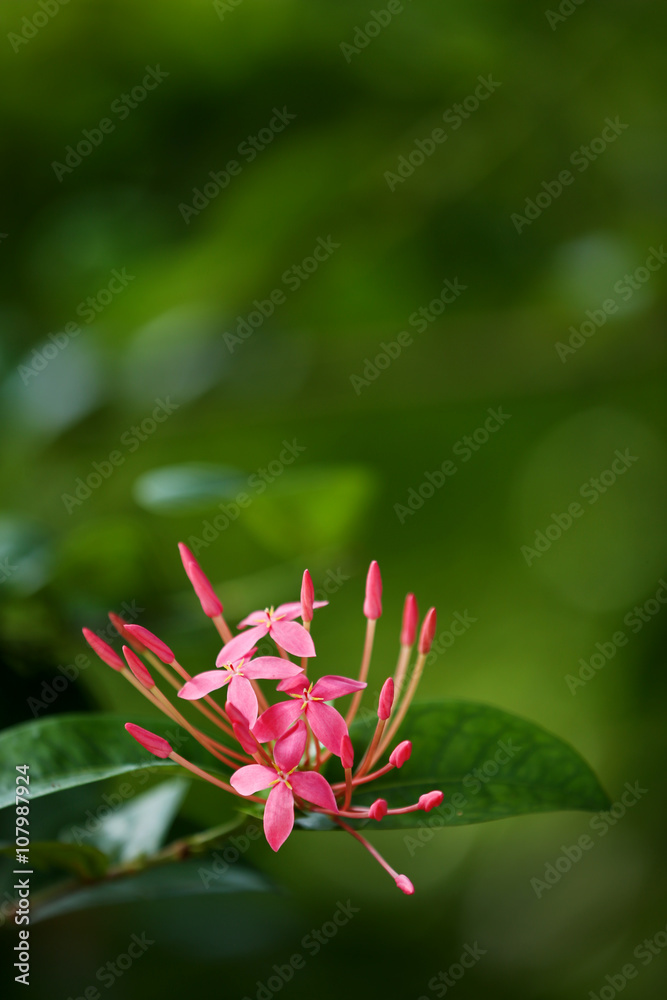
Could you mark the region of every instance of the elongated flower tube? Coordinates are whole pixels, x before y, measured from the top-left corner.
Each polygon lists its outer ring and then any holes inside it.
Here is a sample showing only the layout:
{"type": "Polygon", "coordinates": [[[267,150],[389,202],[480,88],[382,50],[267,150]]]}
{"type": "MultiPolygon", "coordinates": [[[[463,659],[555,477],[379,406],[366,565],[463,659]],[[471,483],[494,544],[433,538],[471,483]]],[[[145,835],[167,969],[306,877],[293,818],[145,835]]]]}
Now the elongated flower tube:
{"type": "Polygon", "coordinates": [[[381,617],[382,613],[382,581],[379,566],[377,562],[373,560],[370,565],[367,576],[366,587],[366,592],[363,610],[364,615],[368,619],[375,620],[381,617]]]}
{"type": "Polygon", "coordinates": [[[307,568],[303,575],[301,594],[301,615],[305,628],[313,620],[314,608],[314,588],[311,576],[307,568]]]}
{"type": "Polygon", "coordinates": [[[152,652],[164,663],[168,665],[174,662],[175,656],[171,649],[160,639],[145,627],[134,624],[127,624],[124,629],[138,640],[144,647],[152,652]]]}
{"type": "Polygon", "coordinates": [[[125,665],[119,655],[102,639],[90,630],[84,627],[82,631],[87,642],[98,656],[109,666],[118,671],[122,671],[125,665]]]}

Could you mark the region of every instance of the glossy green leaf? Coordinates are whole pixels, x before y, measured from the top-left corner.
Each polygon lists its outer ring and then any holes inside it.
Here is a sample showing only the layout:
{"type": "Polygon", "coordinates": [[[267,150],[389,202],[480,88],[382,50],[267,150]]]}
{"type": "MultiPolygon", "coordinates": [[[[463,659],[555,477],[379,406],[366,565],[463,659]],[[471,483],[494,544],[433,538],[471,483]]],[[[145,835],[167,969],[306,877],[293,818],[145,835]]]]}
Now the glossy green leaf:
{"type": "Polygon", "coordinates": [[[116,864],[123,864],[142,856],[150,856],[163,846],[166,835],[181,805],[191,782],[177,777],[163,782],[123,803],[99,820],[99,825],[91,835],[90,842],[106,854],[116,864]]]}
{"type": "Polygon", "coordinates": [[[138,872],[69,891],[64,886],[62,892],[56,890],[51,898],[43,901],[34,900],[31,915],[31,924],[76,911],[96,907],[152,900],[159,900],[203,894],[221,894],[276,891],[273,883],[262,873],[238,863],[221,872],[219,864],[216,871],[216,859],[205,856],[180,862],[171,862],[148,868],[138,872]]]}
{"type": "MultiPolygon", "coordinates": [[[[421,794],[437,789],[444,793],[443,804],[429,814],[422,811],[396,816],[386,816],[379,825],[372,821],[360,821],[371,828],[411,828],[435,815],[437,825],[454,826],[481,822],[529,813],[565,810],[602,810],[609,806],[608,798],[590,767],[573,747],[540,726],[497,708],[472,702],[452,701],[411,706],[399,735],[413,742],[412,757],[402,768],[393,770],[354,795],[353,804],[366,805],[378,798],[385,798],[392,809],[416,803],[421,794]]],[[[369,736],[369,727],[357,725],[353,730],[359,760],[369,736]]]]}
{"type": "MultiPolygon", "coordinates": [[[[184,769],[169,759],[157,758],[140,746],[123,728],[128,717],[108,714],[73,714],[47,717],[6,729],[0,733],[0,808],[13,804],[15,796],[16,764],[29,764],[31,798],[144,768],[153,768],[158,773],[184,775],[184,769]]],[[[220,777],[228,777],[229,772],[180,727],[163,719],[132,717],[132,721],[166,738],[184,757],[220,777]]]]}
{"type": "MultiPolygon", "coordinates": [[[[83,879],[100,879],[106,872],[109,866],[109,858],[100,850],[93,846],[65,843],[58,841],[31,841],[29,849],[29,867],[38,870],[58,869],[70,872],[83,879]]],[[[15,857],[16,848],[14,844],[0,847],[0,854],[11,858],[15,857]]]]}

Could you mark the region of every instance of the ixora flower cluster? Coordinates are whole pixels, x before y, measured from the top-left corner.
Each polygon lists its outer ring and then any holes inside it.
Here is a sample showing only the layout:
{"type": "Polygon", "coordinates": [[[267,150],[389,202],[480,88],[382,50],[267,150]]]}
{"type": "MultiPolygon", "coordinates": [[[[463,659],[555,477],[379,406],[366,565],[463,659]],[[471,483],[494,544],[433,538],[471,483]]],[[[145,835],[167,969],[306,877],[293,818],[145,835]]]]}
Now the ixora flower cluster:
{"type": "Polygon", "coordinates": [[[382,613],[382,580],[375,560],[369,567],[363,611],[368,622],[358,679],[328,674],[311,683],[306,674],[310,660],[317,654],[310,631],[315,610],[329,603],[315,600],[310,572],[304,572],[300,600],[250,614],[238,624],[241,631],[234,637],[223,616],[222,605],[192,552],[182,542],[179,546],[183,565],[204,610],[224,642],[214,668],[192,677],[176,659],[170,647],[143,626],[128,624],[111,612],[110,619],[128,644],[123,646],[124,661],[103,639],[84,627],[86,641],[106,664],[118,671],[170,719],[182,726],[232,773],[227,783],[180,756],[165,739],[131,722],[124,727],[142,746],[159,758],[170,758],[197,776],[233,794],[262,805],[265,838],[276,852],[293,830],[295,809],[324,814],[358,840],[392,877],[403,893],[412,894],[415,888],[405,875],[397,873],[365,838],[344,820],[370,818],[379,822],[387,815],[430,810],[443,802],[441,790],[423,794],[415,804],[394,810],[380,797],[367,808],[353,805],[354,790],[407,763],[413,746],[405,739],[392,748],[385,765],[380,762],[393,742],[417,688],[436,628],[435,607],[426,613],[417,642],[416,659],[408,680],[409,667],[417,635],[418,611],[415,595],[408,593],[404,605],[398,661],[394,675],[385,680],[378,700],[376,729],[356,769],[349,729],[359,708],[370,665],[376,624],[382,613]],[[182,700],[188,701],[224,734],[223,742],[196,728],[158,688],[144,661],[154,666],[182,700]],[[345,777],[331,784],[321,772],[332,754],[340,759],[345,777]],[[257,655],[257,643],[267,635],[276,646],[277,655],[257,655]],[[277,702],[269,704],[259,681],[276,681],[277,702]],[[330,702],[347,695],[353,696],[345,717],[330,702]],[[227,689],[224,707],[211,696],[212,691],[227,689]],[[268,797],[256,794],[269,789],[268,797]]]}

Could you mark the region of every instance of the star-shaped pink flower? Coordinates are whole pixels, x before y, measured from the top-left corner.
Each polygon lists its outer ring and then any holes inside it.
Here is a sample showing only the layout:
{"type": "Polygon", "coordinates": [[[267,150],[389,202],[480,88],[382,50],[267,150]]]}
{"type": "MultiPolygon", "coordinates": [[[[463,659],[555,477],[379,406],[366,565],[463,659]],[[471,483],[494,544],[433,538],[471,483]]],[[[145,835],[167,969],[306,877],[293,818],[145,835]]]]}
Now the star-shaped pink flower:
{"type": "Polygon", "coordinates": [[[230,779],[231,786],[242,795],[251,795],[262,789],[271,788],[265,807],[263,822],[266,839],[275,852],[279,849],[292,831],[294,823],[294,795],[332,812],[339,812],[332,789],[322,775],[314,771],[296,771],[304,753],[307,737],[307,730],[303,721],[299,721],[276,742],[273,754],[274,766],[255,764],[239,768],[230,779]]]}
{"type": "Polygon", "coordinates": [[[178,691],[178,696],[187,700],[198,700],[213,691],[228,685],[227,705],[234,705],[251,727],[256,722],[258,713],[257,697],[250,681],[257,679],[277,679],[294,678],[302,672],[301,666],[279,657],[267,656],[251,660],[241,657],[235,660],[219,664],[222,669],[202,672],[191,679],[178,691]]]}
{"type": "MultiPolygon", "coordinates": [[[[264,636],[270,635],[276,643],[289,653],[303,657],[315,657],[315,648],[309,632],[301,625],[294,621],[302,612],[301,602],[289,602],[276,608],[254,611],[239,623],[239,628],[251,627],[228,642],[221,650],[216,661],[216,665],[235,659],[243,655],[264,636]]],[[[315,601],[312,607],[317,608],[326,605],[327,601],[315,601]]]]}
{"type": "Polygon", "coordinates": [[[271,706],[259,717],[252,730],[259,743],[281,738],[295,722],[303,716],[310,726],[315,737],[334,754],[340,756],[342,739],[349,734],[344,719],[337,710],[324,702],[364,689],[367,683],[336,675],[326,675],[311,685],[305,677],[296,677],[294,681],[281,684],[280,688],[287,691],[293,700],[281,702],[271,706]]]}

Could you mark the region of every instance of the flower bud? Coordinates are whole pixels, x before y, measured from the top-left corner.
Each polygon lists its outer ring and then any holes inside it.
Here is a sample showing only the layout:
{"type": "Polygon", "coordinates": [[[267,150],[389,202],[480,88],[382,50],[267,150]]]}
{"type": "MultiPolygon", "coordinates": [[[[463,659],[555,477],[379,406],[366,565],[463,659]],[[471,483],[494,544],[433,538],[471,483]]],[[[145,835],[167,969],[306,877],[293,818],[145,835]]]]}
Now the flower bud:
{"type": "Polygon", "coordinates": [[[301,591],[301,615],[303,623],[312,621],[313,615],[314,588],[309,570],[305,569],[303,576],[301,591]]]}
{"type": "Polygon", "coordinates": [[[143,663],[139,658],[128,646],[124,645],[123,652],[128,665],[132,673],[143,686],[149,689],[154,687],[155,683],[150,673],[143,663]]]}
{"type": "Polygon", "coordinates": [[[441,804],[444,798],[443,792],[437,790],[421,795],[418,801],[418,805],[420,809],[428,812],[441,804]]]}
{"type": "Polygon", "coordinates": [[[109,666],[118,671],[123,670],[125,665],[119,655],[102,639],[90,630],[84,627],[82,632],[87,642],[98,656],[109,666]]]}
{"type": "Polygon", "coordinates": [[[134,624],[127,624],[124,629],[138,640],[147,649],[154,653],[164,664],[171,664],[175,658],[174,654],[170,648],[161,640],[145,627],[134,624]]]}
{"type": "Polygon", "coordinates": [[[393,680],[390,676],[385,682],[382,688],[379,699],[378,714],[379,719],[385,721],[390,717],[392,711],[394,696],[394,685],[393,680]]]}
{"type": "Polygon", "coordinates": [[[212,619],[223,613],[223,607],[216,595],[210,582],[204,573],[195,557],[187,546],[183,543],[179,543],[179,548],[184,568],[201,603],[204,613],[212,619]]]}
{"type": "Polygon", "coordinates": [[[379,821],[387,814],[388,808],[386,800],[382,799],[377,799],[369,808],[369,818],[379,821]]]}
{"type": "Polygon", "coordinates": [[[367,576],[366,585],[366,591],[363,612],[367,619],[374,620],[379,618],[382,613],[381,594],[382,596],[382,581],[379,567],[377,562],[373,560],[370,565],[367,576]]]}
{"type": "Polygon", "coordinates": [[[400,639],[401,644],[405,646],[412,646],[415,640],[418,621],[418,606],[414,593],[408,593],[405,600],[403,612],[402,627],[400,639]]]}
{"type": "Polygon", "coordinates": [[[134,724],[130,723],[126,723],[124,728],[132,736],[146,749],[151,753],[158,757],[163,758],[169,757],[172,752],[172,748],[166,740],[153,733],[134,724]]]}
{"type": "Polygon", "coordinates": [[[412,895],[415,891],[414,886],[407,876],[403,875],[399,875],[395,878],[395,882],[398,888],[407,895],[412,895]]]}
{"type": "Polygon", "coordinates": [[[410,758],[412,750],[412,743],[406,740],[398,744],[389,757],[389,763],[398,768],[402,767],[405,762],[410,758]]]}
{"type": "Polygon", "coordinates": [[[428,654],[431,648],[435,632],[437,620],[435,607],[431,607],[427,613],[422,624],[419,640],[418,649],[420,654],[428,654]]]}

